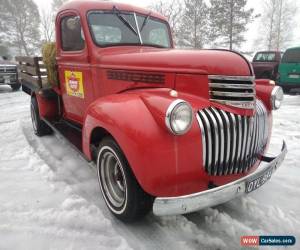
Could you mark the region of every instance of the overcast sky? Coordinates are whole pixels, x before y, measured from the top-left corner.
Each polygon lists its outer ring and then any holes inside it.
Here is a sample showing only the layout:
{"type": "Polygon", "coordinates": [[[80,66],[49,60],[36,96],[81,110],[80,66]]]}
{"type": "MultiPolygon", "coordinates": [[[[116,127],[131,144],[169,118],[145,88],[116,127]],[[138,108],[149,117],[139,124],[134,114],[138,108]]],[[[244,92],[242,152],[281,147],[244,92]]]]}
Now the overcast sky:
{"type": "MultiPolygon", "coordinates": [[[[248,32],[247,32],[245,37],[247,41],[243,44],[242,49],[244,51],[255,51],[255,47],[254,40],[256,39],[256,35],[258,31],[259,23],[262,19],[257,19],[257,20],[249,25],[248,26],[248,32]]],[[[156,0],[115,0],[118,2],[122,2],[126,3],[143,7],[147,7],[148,6],[156,0]]],[[[254,8],[255,12],[255,14],[257,14],[261,13],[262,9],[262,7],[261,0],[248,0],[248,7],[250,8],[254,8]]],[[[295,33],[294,38],[294,42],[291,43],[291,46],[300,46],[300,21],[298,21],[296,25],[297,26],[294,32],[295,33]]],[[[51,4],[52,0],[34,0],[37,4],[41,10],[43,9],[47,11],[51,8],[51,4]]],[[[294,1],[294,4],[299,5],[300,8],[300,5],[298,1],[294,1]]],[[[296,20],[300,20],[300,15],[299,16],[296,20]]]]}

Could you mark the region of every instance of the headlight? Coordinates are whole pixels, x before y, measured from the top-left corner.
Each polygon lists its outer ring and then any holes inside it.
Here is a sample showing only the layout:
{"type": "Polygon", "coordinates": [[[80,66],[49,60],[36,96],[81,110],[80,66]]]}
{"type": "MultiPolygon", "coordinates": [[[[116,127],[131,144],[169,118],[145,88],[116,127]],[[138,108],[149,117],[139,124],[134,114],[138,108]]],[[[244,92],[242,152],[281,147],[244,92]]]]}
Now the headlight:
{"type": "Polygon", "coordinates": [[[282,100],[283,102],[284,94],[282,88],[278,86],[275,86],[272,91],[271,96],[271,103],[273,110],[276,110],[280,108],[281,104],[282,100]]]}
{"type": "Polygon", "coordinates": [[[275,85],[276,84],[274,80],[270,80],[269,83],[271,85],[275,85]]]}
{"type": "Polygon", "coordinates": [[[170,105],[167,111],[165,120],[166,124],[166,125],[171,132],[176,135],[182,135],[188,132],[191,127],[193,119],[193,114],[191,106],[186,102],[182,100],[178,99],[178,100],[173,101],[170,105]]]}

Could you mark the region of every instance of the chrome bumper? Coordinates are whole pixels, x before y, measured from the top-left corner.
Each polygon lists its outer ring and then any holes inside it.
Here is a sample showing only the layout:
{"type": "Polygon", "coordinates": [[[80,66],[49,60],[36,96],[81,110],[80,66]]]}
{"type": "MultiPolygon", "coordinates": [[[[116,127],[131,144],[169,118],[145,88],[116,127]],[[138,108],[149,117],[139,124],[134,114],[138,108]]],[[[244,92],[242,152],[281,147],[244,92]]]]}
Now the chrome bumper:
{"type": "Polygon", "coordinates": [[[153,205],[153,213],[158,216],[171,215],[184,214],[193,212],[209,207],[221,204],[229,201],[235,198],[243,195],[247,193],[246,187],[247,183],[258,178],[262,175],[268,171],[272,171],[273,174],[279,167],[284,159],[286,155],[287,151],[286,143],[283,142],[281,153],[276,157],[269,157],[263,156],[261,166],[254,172],[240,179],[222,186],[211,189],[201,192],[183,196],[176,197],[156,198],[153,205]]]}

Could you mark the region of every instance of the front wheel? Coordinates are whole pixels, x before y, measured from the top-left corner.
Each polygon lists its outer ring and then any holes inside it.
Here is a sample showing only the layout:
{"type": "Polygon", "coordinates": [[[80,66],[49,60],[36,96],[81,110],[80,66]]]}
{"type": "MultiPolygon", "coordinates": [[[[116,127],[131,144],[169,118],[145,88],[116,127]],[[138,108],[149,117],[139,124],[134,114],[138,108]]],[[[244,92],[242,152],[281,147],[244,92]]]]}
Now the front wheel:
{"type": "Polygon", "coordinates": [[[97,160],[97,165],[100,188],[106,204],[112,214],[124,222],[133,222],[143,217],[151,210],[153,203],[153,197],[143,191],[133,174],[125,157],[117,143],[110,137],[107,137],[100,143],[97,160]]]}
{"type": "Polygon", "coordinates": [[[15,91],[16,91],[20,89],[21,88],[21,84],[17,83],[15,84],[10,85],[10,86],[14,92],[15,91]]]}

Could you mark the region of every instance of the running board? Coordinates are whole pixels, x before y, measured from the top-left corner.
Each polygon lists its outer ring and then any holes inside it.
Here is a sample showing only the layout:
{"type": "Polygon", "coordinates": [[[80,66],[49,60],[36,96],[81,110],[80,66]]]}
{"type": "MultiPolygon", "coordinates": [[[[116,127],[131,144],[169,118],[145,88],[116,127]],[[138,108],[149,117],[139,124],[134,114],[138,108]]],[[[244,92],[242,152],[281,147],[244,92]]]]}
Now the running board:
{"type": "Polygon", "coordinates": [[[50,120],[43,118],[42,119],[56,134],[68,144],[82,157],[89,162],[91,161],[87,159],[87,157],[83,154],[82,145],[82,131],[81,127],[68,121],[62,119],[60,120],[50,120]]]}

